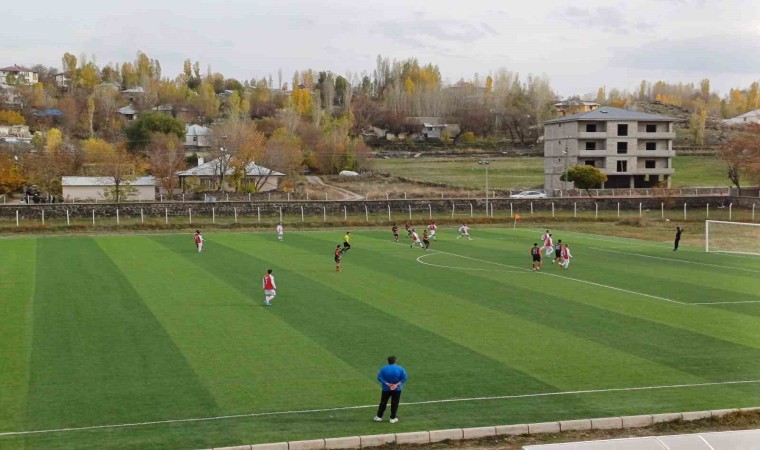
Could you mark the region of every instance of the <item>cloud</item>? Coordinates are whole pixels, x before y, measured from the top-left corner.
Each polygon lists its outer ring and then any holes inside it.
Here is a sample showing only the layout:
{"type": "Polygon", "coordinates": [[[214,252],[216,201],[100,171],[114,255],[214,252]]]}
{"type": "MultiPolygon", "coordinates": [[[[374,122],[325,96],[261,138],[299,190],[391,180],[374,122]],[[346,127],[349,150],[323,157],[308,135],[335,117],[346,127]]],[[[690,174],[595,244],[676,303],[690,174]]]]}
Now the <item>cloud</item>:
{"type": "Polygon", "coordinates": [[[718,35],[679,39],[665,39],[653,41],[638,47],[610,49],[614,54],[610,62],[612,66],[652,70],[672,70],[686,72],[751,74],[757,73],[760,62],[760,43],[755,36],[750,34],[745,35],[738,34],[734,35],[718,35]]]}
{"type": "Polygon", "coordinates": [[[376,25],[375,30],[386,37],[403,44],[413,47],[427,48],[430,44],[422,43],[433,39],[443,42],[471,43],[484,38],[498,35],[497,31],[489,25],[483,22],[477,23],[461,20],[444,20],[418,19],[401,22],[383,22],[376,25]]]}
{"type": "Polygon", "coordinates": [[[621,10],[610,7],[599,7],[594,9],[582,8],[571,6],[566,8],[558,18],[563,21],[570,24],[579,29],[598,29],[604,32],[619,34],[628,34],[632,32],[636,32],[651,31],[654,27],[653,23],[641,21],[631,21],[621,10]]]}

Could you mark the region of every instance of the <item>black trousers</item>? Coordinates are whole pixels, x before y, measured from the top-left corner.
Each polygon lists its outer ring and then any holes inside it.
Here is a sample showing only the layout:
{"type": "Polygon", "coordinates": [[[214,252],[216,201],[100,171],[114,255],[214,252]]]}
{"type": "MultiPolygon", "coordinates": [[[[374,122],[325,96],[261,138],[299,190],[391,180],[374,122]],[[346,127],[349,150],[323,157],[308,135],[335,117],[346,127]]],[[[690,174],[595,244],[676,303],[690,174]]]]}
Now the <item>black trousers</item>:
{"type": "Polygon", "coordinates": [[[399,390],[392,391],[382,391],[381,398],[378,409],[377,413],[377,417],[382,418],[387,406],[388,400],[391,399],[391,413],[390,418],[392,419],[396,418],[397,413],[400,401],[401,391],[399,390]]]}
{"type": "Polygon", "coordinates": [[[674,250],[677,250],[679,246],[680,238],[676,238],[678,239],[675,239],[674,244],[674,250]]]}

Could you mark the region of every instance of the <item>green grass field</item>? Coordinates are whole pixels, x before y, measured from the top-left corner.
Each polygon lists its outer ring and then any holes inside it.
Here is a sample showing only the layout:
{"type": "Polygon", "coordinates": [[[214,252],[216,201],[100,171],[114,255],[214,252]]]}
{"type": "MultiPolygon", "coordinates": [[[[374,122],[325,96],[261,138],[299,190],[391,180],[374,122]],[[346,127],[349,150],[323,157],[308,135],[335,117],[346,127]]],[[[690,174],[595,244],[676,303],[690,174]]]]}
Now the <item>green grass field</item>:
{"type": "MultiPolygon", "coordinates": [[[[418,181],[442,183],[458,187],[474,189],[485,189],[485,168],[477,163],[481,158],[476,157],[470,158],[427,158],[405,159],[375,159],[372,163],[375,170],[418,181]]],[[[543,186],[543,158],[529,157],[492,158],[489,167],[489,186],[494,189],[527,189],[543,186]]],[[[676,156],[672,162],[676,172],[673,176],[672,187],[700,187],[727,186],[731,184],[726,175],[725,164],[715,157],[689,156],[676,156]]],[[[744,180],[745,185],[750,180],[744,180]]]]}
{"type": "Polygon", "coordinates": [[[77,237],[0,238],[0,449],[99,448],[199,448],[274,441],[646,413],[758,406],[760,397],[760,258],[708,253],[690,246],[674,254],[668,242],[670,233],[644,241],[553,230],[555,237],[571,244],[574,260],[567,272],[547,263],[543,274],[530,272],[528,250],[542,230],[474,228],[472,241],[456,240],[453,229],[442,229],[430,252],[391,242],[389,232],[357,230],[342,273],[335,273],[331,254],[343,231],[288,233],[281,243],[270,233],[207,233],[206,252],[197,254],[189,234],[77,237]],[[374,406],[380,394],[374,376],[388,354],[395,354],[409,373],[398,424],[373,423],[374,406]],[[267,267],[274,269],[280,290],[273,306],[264,308],[260,280],[267,267]]]}

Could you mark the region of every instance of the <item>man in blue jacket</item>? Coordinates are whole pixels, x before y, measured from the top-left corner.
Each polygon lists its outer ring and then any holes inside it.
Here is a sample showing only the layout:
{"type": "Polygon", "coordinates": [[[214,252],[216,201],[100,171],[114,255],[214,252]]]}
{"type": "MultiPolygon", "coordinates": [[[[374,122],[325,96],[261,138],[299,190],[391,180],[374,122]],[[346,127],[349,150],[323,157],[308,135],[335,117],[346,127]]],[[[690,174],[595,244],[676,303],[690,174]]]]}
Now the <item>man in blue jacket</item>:
{"type": "Polygon", "coordinates": [[[391,410],[390,423],[398,423],[397,413],[403,384],[407,381],[407,375],[404,368],[396,364],[396,356],[389,356],[387,360],[388,364],[380,369],[376,380],[381,383],[382,391],[381,398],[377,413],[374,420],[378,422],[382,421],[383,416],[389,399],[391,400],[391,410]]]}

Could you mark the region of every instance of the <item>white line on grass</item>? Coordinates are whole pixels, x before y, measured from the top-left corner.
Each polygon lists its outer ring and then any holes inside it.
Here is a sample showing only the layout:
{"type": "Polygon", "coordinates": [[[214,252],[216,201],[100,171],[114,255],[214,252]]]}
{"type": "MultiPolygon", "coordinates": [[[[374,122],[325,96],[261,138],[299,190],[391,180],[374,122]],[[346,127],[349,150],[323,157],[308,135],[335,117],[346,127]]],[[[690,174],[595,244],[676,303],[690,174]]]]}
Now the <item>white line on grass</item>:
{"type": "Polygon", "coordinates": [[[750,269],[731,266],[726,266],[714,264],[698,262],[674,258],[670,258],[647,255],[641,254],[622,251],[612,250],[594,247],[589,247],[590,249],[597,250],[605,252],[616,253],[627,255],[632,255],[647,258],[657,259],[698,265],[721,268],[750,272],[755,273],[760,273],[760,270],[756,270],[750,269]]]}
{"type": "MultiPolygon", "coordinates": [[[[760,300],[733,301],[723,302],[684,302],[654,295],[630,290],[594,282],[565,276],[542,271],[538,273],[548,276],[551,276],[587,284],[609,289],[641,296],[686,306],[724,305],[733,304],[745,304],[760,303],[760,300]]],[[[515,266],[475,258],[437,250],[436,253],[442,253],[491,264],[532,272],[530,269],[525,269],[515,266]]]]}
{"type": "Polygon", "coordinates": [[[492,272],[513,273],[529,273],[523,270],[514,270],[490,269],[475,268],[471,268],[456,266],[452,266],[437,264],[426,262],[422,260],[425,257],[433,255],[435,253],[427,253],[422,255],[417,258],[417,262],[421,263],[421,264],[430,266],[435,267],[458,270],[488,271],[492,272]]]}
{"type": "MultiPolygon", "coordinates": [[[[327,408],[253,413],[219,416],[165,420],[141,422],[52,429],[6,432],[0,433],[0,437],[39,434],[122,428],[167,424],[225,420],[230,419],[303,414],[375,408],[377,404],[327,408]]],[[[482,401],[502,400],[545,397],[580,395],[607,393],[692,388],[760,383],[760,379],[756,380],[746,380],[684,384],[646,386],[602,389],[593,389],[570,391],[561,391],[526,394],[443,399],[413,402],[404,402],[405,406],[482,401]]]]}
{"type": "MultiPolygon", "coordinates": [[[[663,297],[653,295],[616,287],[594,282],[546,272],[540,272],[540,273],[547,276],[551,276],[604,288],[632,294],[646,297],[677,304],[685,305],[689,305],[690,303],[683,302],[663,297]]],[[[434,251],[438,253],[443,253],[464,258],[491,264],[528,271],[532,271],[530,269],[526,269],[515,266],[489,261],[479,259],[447,252],[439,251],[434,251]]]]}

